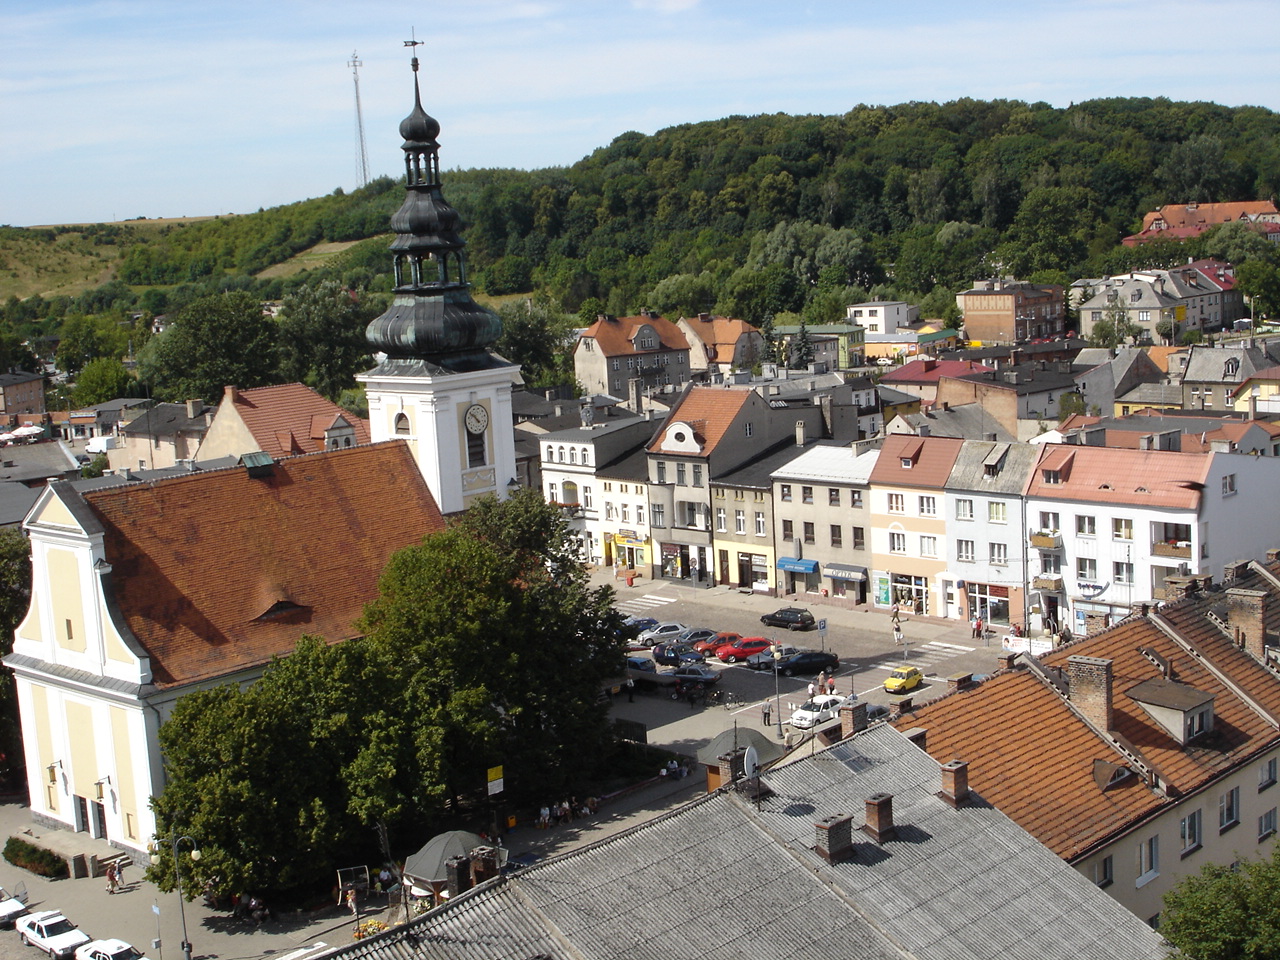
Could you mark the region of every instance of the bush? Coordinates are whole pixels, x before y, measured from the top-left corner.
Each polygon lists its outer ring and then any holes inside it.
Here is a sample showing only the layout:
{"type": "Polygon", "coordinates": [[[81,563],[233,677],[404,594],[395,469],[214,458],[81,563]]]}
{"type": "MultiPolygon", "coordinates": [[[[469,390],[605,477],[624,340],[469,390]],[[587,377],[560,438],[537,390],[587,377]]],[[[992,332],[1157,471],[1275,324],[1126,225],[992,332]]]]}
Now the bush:
{"type": "Polygon", "coordinates": [[[68,865],[64,859],[51,851],[28,842],[18,837],[10,837],[4,848],[3,855],[6,861],[38,875],[54,879],[64,879],[69,877],[68,865]]]}

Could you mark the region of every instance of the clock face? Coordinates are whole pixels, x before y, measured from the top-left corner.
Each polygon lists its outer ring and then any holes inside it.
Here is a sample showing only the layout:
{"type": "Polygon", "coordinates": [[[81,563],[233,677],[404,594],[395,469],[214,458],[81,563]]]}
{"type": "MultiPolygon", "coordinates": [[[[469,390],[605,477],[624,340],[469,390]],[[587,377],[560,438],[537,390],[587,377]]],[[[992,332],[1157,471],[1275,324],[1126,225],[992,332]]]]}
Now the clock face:
{"type": "Polygon", "coordinates": [[[465,413],[464,422],[467,431],[473,434],[482,434],[487,428],[489,421],[489,416],[485,407],[479,404],[472,404],[465,413]]]}

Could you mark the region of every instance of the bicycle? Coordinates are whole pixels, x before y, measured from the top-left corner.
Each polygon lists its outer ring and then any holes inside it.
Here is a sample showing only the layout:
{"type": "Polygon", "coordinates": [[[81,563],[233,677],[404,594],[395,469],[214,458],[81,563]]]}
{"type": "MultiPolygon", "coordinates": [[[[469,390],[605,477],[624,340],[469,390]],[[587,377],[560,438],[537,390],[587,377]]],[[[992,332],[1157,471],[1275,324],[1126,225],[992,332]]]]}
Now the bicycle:
{"type": "Polygon", "coordinates": [[[732,710],[741,704],[739,698],[733,691],[725,691],[720,691],[717,700],[725,710],[732,710]]]}

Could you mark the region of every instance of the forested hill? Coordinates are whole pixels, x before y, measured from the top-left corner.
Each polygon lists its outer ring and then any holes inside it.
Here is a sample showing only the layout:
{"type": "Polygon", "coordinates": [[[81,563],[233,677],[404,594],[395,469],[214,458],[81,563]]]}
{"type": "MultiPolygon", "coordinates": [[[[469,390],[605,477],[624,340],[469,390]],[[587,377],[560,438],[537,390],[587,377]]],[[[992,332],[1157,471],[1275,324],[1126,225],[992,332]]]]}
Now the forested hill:
{"type": "MultiPolygon", "coordinates": [[[[855,108],[843,116],[753,116],[676,126],[649,136],[628,132],[567,169],[447,171],[444,194],[464,215],[473,281],[488,294],[544,291],[570,311],[594,297],[609,312],[626,313],[645,305],[667,312],[715,311],[755,320],[789,311],[817,320],[879,284],[937,307],[978,275],[992,272],[1074,278],[1184,258],[1188,248],[1128,250],[1117,243],[1140,226],[1142,213],[1166,203],[1274,198],[1280,189],[1280,115],[1267,109],[1149,99],[1105,99],[1060,108],[1014,101],[927,103],[855,108]]],[[[360,190],[237,217],[172,227],[141,238],[119,258],[118,277],[133,288],[163,284],[172,302],[229,283],[277,296],[302,280],[228,280],[228,275],[252,275],[321,241],[353,240],[382,234],[403,193],[386,177],[360,190]]],[[[354,247],[324,272],[348,282],[386,290],[389,258],[384,237],[354,247]]],[[[1228,238],[1237,257],[1269,255],[1239,235],[1228,238]]]]}

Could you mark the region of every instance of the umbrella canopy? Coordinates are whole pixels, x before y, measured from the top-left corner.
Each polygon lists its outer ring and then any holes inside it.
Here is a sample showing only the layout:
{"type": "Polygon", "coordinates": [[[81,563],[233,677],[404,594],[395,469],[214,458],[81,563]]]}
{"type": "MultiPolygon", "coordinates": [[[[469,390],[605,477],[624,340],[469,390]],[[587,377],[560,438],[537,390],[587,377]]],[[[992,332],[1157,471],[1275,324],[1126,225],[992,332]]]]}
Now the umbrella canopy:
{"type": "Polygon", "coordinates": [[[445,864],[455,856],[466,856],[477,847],[486,845],[486,841],[478,835],[467,831],[457,830],[437,835],[406,861],[404,873],[411,881],[426,884],[444,882],[447,878],[445,864]]]}
{"type": "Polygon", "coordinates": [[[42,427],[34,425],[28,425],[20,427],[13,431],[13,436],[22,437],[41,435],[45,432],[42,427]]]}
{"type": "Polygon", "coordinates": [[[9,442],[17,438],[14,433],[4,432],[6,433],[0,433],[0,442],[9,442]]]}

